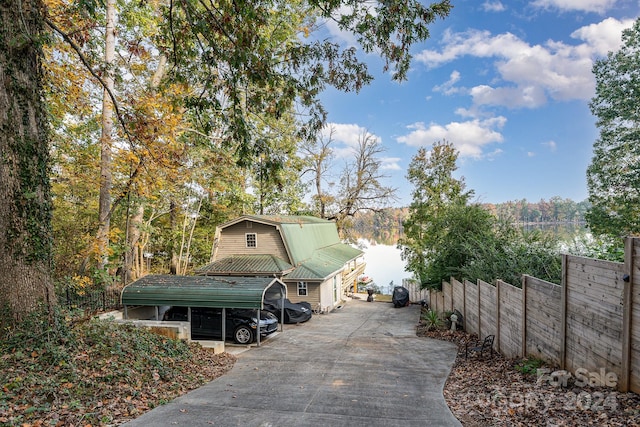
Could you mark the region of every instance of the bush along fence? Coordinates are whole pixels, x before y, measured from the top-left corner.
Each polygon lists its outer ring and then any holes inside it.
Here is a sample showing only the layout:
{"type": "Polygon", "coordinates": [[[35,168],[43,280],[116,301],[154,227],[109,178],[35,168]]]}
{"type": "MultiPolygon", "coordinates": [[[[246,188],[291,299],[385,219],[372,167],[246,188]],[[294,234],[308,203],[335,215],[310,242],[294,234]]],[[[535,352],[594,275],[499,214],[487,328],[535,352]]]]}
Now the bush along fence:
{"type": "Polygon", "coordinates": [[[97,291],[91,291],[80,294],[70,289],[67,289],[62,295],[58,295],[58,299],[60,303],[71,309],[80,309],[89,312],[96,312],[121,309],[123,307],[121,303],[121,291],[117,289],[97,291]]]}
{"type": "Polygon", "coordinates": [[[640,393],[640,238],[626,238],[625,243],[625,262],[620,263],[567,255],[562,256],[562,284],[558,285],[525,275],[520,289],[498,279],[493,285],[479,280],[475,283],[467,280],[460,282],[452,278],[449,282],[443,282],[442,291],[419,290],[415,284],[405,283],[409,288],[412,301],[426,300],[431,308],[441,313],[456,309],[463,313],[465,330],[481,337],[492,334],[496,335],[495,348],[508,358],[531,357],[543,359],[576,376],[576,373],[593,381],[615,385],[619,391],[640,393]]]}

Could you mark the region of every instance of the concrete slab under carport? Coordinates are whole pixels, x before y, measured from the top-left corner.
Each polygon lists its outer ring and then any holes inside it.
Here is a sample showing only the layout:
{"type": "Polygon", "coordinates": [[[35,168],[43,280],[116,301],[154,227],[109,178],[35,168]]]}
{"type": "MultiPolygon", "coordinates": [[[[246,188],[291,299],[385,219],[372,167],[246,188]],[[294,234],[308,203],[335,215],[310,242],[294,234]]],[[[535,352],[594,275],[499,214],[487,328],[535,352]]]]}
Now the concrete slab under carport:
{"type": "Polygon", "coordinates": [[[456,346],[452,343],[415,337],[415,328],[419,315],[419,306],[394,309],[391,303],[370,303],[352,299],[344,308],[325,315],[314,316],[309,322],[291,328],[258,348],[239,354],[237,363],[228,374],[163,406],[157,408],[128,424],[132,426],[164,425],[215,426],[301,426],[308,425],[331,426],[461,426],[444,402],[442,390],[456,355],[456,346]]]}

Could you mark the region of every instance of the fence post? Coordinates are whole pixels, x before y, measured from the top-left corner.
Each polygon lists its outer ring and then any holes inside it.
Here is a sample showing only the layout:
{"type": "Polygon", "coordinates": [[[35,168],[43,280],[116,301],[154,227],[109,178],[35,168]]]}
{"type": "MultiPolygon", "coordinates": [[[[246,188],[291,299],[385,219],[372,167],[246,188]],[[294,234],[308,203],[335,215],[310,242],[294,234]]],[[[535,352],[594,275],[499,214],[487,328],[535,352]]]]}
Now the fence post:
{"type": "Polygon", "coordinates": [[[477,302],[478,312],[477,310],[478,324],[477,332],[479,340],[480,339],[482,339],[481,332],[481,290],[480,279],[477,279],[476,283],[477,287],[477,302]]]}
{"type": "Polygon", "coordinates": [[[525,358],[527,354],[527,346],[526,342],[527,338],[527,327],[526,329],[527,321],[527,279],[528,275],[522,275],[522,286],[521,290],[522,296],[522,336],[521,357],[525,358]]]}
{"type": "Polygon", "coordinates": [[[633,299],[633,282],[634,244],[634,238],[625,237],[624,264],[624,269],[623,312],[622,339],[622,355],[621,378],[617,389],[622,392],[628,392],[630,385],[631,353],[631,338],[633,299]]]}
{"type": "Polygon", "coordinates": [[[454,304],[454,282],[455,278],[454,277],[450,277],[450,304],[452,313],[455,309],[454,304]]]}
{"type": "Polygon", "coordinates": [[[496,286],[496,338],[495,336],[496,342],[496,348],[499,353],[502,353],[500,336],[501,332],[501,311],[500,306],[501,294],[500,289],[501,291],[501,285],[502,281],[497,279],[496,286]]]}
{"type": "Polygon", "coordinates": [[[463,307],[462,305],[463,323],[463,327],[465,332],[468,331],[467,326],[467,320],[466,299],[466,284],[467,280],[463,278],[461,282],[460,282],[462,286],[463,307]]]}
{"type": "Polygon", "coordinates": [[[562,254],[561,286],[561,297],[560,306],[561,314],[560,319],[561,323],[560,336],[560,369],[566,369],[566,338],[567,304],[567,287],[568,265],[568,254],[562,254]]]}

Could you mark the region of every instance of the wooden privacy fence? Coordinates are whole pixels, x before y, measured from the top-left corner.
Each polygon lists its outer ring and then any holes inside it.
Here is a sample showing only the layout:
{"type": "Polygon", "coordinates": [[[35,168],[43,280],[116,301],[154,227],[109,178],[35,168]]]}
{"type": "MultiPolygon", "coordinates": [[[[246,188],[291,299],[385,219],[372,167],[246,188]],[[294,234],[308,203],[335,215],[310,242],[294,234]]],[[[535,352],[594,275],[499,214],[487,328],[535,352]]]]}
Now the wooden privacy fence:
{"type": "MultiPolygon", "coordinates": [[[[619,263],[567,255],[563,255],[562,272],[562,284],[558,285],[524,275],[521,289],[499,280],[492,284],[479,280],[475,283],[467,280],[460,282],[452,278],[449,282],[443,282],[442,291],[427,291],[418,299],[425,299],[433,310],[440,312],[458,310],[463,314],[465,330],[481,337],[492,334],[496,335],[495,348],[507,357],[534,357],[544,359],[572,373],[584,368],[590,373],[615,372],[618,390],[640,393],[640,238],[626,238],[625,243],[625,262],[619,263]]],[[[416,290],[410,289],[411,299],[415,301],[416,290]]]]}

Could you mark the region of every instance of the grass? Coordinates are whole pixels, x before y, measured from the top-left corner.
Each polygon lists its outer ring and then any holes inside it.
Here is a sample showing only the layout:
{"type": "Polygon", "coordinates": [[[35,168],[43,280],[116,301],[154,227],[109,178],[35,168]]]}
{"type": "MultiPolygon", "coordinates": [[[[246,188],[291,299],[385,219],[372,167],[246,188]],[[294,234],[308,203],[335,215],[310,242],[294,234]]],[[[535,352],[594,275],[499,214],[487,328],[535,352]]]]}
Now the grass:
{"type": "Polygon", "coordinates": [[[392,295],[380,294],[375,294],[374,299],[375,297],[375,301],[382,302],[392,302],[392,295]]]}

